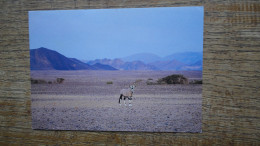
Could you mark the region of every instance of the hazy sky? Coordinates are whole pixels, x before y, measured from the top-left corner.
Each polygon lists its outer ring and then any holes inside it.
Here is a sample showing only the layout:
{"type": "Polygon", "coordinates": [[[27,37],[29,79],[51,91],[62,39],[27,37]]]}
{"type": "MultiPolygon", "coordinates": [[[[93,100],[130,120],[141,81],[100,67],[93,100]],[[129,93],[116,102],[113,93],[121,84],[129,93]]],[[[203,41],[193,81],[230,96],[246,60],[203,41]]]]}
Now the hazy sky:
{"type": "Polygon", "coordinates": [[[68,57],[70,57],[87,60],[101,58],[119,58],[138,53],[153,53],[162,57],[178,52],[193,51],[198,52],[202,52],[203,48],[203,15],[204,11],[203,7],[166,7],[162,8],[136,8],[114,9],[71,10],[39,11],[29,11],[29,27],[30,49],[44,47],[55,50],[68,57]]]}

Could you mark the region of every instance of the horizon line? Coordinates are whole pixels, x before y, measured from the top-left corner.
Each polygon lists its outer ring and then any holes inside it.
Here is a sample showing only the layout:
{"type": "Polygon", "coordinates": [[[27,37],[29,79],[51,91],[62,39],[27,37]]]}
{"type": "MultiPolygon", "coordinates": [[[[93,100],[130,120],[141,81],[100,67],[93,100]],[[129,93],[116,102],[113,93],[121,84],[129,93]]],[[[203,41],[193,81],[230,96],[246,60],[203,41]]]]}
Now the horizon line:
{"type": "MultiPolygon", "coordinates": [[[[108,57],[100,58],[90,59],[91,60],[104,59],[112,59],[110,60],[115,59],[120,59],[134,55],[143,54],[150,54],[158,56],[159,58],[163,58],[174,54],[187,53],[202,53],[203,55],[203,51],[185,51],[183,52],[178,52],[172,53],[166,56],[160,56],[154,53],[148,52],[137,53],[133,54],[123,57],[119,58],[121,57],[107,58],[108,57]]],[[[29,50],[36,50],[42,48],[57,52],[63,55],[68,58],[74,58],[80,60],[89,60],[89,59],[80,59],[76,57],[68,57],[61,53],[61,52],[51,49],[50,49],[46,47],[38,47],[40,48],[35,48],[33,49],[29,48],[29,50]]]]}

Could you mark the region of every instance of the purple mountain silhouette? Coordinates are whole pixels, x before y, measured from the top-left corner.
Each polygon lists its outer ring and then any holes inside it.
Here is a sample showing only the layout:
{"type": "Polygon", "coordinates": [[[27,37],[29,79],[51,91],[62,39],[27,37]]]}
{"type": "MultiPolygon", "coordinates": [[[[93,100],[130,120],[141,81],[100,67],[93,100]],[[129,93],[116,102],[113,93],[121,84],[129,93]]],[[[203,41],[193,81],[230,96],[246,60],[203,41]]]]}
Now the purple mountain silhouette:
{"type": "Polygon", "coordinates": [[[97,69],[95,70],[117,70],[117,69],[108,65],[97,63],[91,66],[97,69]]]}
{"type": "Polygon", "coordinates": [[[110,66],[105,66],[99,65],[93,66],[82,62],[74,58],[68,58],[61,54],[55,51],[42,47],[41,48],[35,49],[30,50],[30,58],[31,70],[116,70],[116,69],[110,66]]]}
{"type": "Polygon", "coordinates": [[[180,70],[181,67],[182,69],[182,67],[187,65],[183,63],[176,60],[173,60],[169,61],[157,61],[149,64],[152,65],[160,69],[161,70],[180,70]]]}
{"type": "Polygon", "coordinates": [[[139,54],[135,54],[122,58],[121,59],[126,62],[141,61],[146,64],[157,61],[160,61],[161,59],[162,58],[154,54],[150,53],[137,53],[139,54]]]}
{"type": "Polygon", "coordinates": [[[109,65],[119,70],[157,70],[159,69],[151,65],[143,63],[142,61],[135,61],[129,62],[125,62],[120,59],[108,59],[104,58],[106,59],[98,59],[91,61],[88,62],[88,64],[92,65],[97,63],[109,65]]]}

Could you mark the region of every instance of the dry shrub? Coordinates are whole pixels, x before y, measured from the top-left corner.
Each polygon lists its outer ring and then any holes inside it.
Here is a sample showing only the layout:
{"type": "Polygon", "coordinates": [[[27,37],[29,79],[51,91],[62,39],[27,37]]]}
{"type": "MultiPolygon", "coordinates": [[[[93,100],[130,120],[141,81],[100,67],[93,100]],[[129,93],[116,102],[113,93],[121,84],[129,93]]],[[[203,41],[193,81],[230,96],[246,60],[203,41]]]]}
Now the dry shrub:
{"type": "Polygon", "coordinates": [[[113,84],[113,82],[112,81],[108,81],[108,82],[105,83],[107,84],[113,84]]]}
{"type": "Polygon", "coordinates": [[[62,78],[57,78],[56,81],[58,81],[56,82],[60,84],[64,82],[63,81],[66,79],[62,78]]]}
{"type": "Polygon", "coordinates": [[[57,78],[56,81],[48,81],[41,79],[35,79],[31,78],[31,84],[51,84],[55,83],[53,84],[58,83],[60,84],[64,82],[62,81],[66,80],[62,78],[57,78]]]}
{"type": "Polygon", "coordinates": [[[138,79],[134,82],[137,83],[144,81],[141,79],[138,79]]]}
{"type": "Polygon", "coordinates": [[[174,74],[160,79],[156,82],[159,84],[189,84],[188,79],[182,75],[180,74],[174,74]]]}
{"type": "Polygon", "coordinates": [[[155,85],[159,83],[156,82],[152,82],[151,80],[147,80],[146,83],[148,85],[155,85]]]}
{"type": "Polygon", "coordinates": [[[194,80],[189,83],[191,84],[203,84],[202,80],[194,80]]]}
{"type": "Polygon", "coordinates": [[[35,79],[31,78],[31,84],[46,84],[48,82],[42,79],[35,79]]]}

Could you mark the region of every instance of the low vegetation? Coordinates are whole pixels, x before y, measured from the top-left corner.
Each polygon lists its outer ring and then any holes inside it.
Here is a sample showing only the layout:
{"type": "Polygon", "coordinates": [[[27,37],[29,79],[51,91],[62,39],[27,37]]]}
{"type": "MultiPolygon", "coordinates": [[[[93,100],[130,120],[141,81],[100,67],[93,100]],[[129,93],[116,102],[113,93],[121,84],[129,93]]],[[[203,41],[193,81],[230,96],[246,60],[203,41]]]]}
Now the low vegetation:
{"type": "Polygon", "coordinates": [[[113,82],[112,81],[108,81],[108,82],[105,83],[107,84],[113,84],[113,82]]]}
{"type": "Polygon", "coordinates": [[[157,81],[159,84],[189,84],[188,78],[187,78],[180,74],[174,74],[160,79],[157,81]]]}
{"type": "Polygon", "coordinates": [[[143,81],[142,79],[138,79],[135,81],[135,83],[139,83],[143,81]]]}
{"type": "Polygon", "coordinates": [[[192,84],[203,84],[202,80],[193,80],[189,83],[192,84]]]}
{"type": "Polygon", "coordinates": [[[56,82],[60,84],[64,82],[63,81],[66,79],[62,78],[57,78],[56,81],[58,81],[56,82]]]}
{"type": "Polygon", "coordinates": [[[148,78],[146,82],[147,85],[154,85],[158,84],[156,80],[155,82],[152,78],[148,78]]]}
{"type": "Polygon", "coordinates": [[[147,85],[155,85],[159,83],[157,81],[149,80],[149,78],[146,82],[147,85]]]}
{"type": "Polygon", "coordinates": [[[35,79],[31,78],[31,84],[46,84],[47,82],[47,81],[40,79],[35,79]]]}
{"type": "Polygon", "coordinates": [[[56,81],[48,81],[41,79],[37,79],[31,78],[31,84],[51,84],[56,83],[60,84],[64,82],[65,79],[63,78],[57,78],[56,81]]]}
{"type": "Polygon", "coordinates": [[[169,76],[156,80],[158,81],[155,81],[152,79],[151,78],[147,79],[146,84],[149,85],[153,85],[168,84],[189,84],[188,78],[187,78],[184,76],[180,74],[174,74],[169,76]]]}

